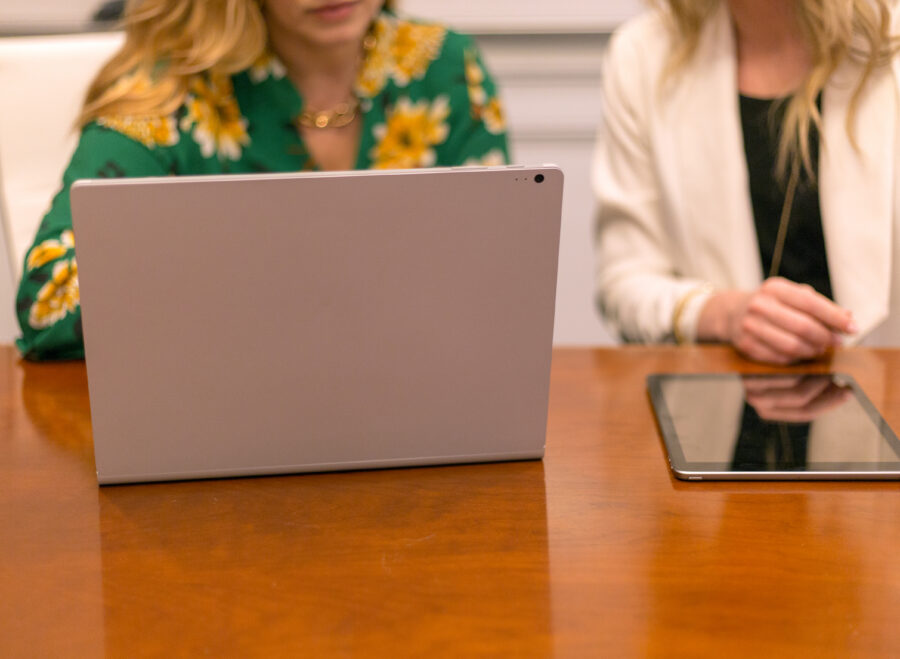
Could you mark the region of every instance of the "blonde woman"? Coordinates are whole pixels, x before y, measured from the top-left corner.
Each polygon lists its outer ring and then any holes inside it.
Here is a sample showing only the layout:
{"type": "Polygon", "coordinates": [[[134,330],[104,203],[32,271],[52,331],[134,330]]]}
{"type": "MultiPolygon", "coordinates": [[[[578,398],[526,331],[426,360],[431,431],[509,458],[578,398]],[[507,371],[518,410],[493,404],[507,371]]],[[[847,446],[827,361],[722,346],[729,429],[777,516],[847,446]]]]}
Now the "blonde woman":
{"type": "Polygon", "coordinates": [[[670,340],[727,342],[752,360],[782,364],[819,357],[842,341],[900,343],[900,70],[896,55],[896,11],[893,0],[669,0],[622,28],[613,38],[605,68],[603,121],[593,179],[599,203],[596,237],[596,287],[599,309],[626,340],[652,342],[670,340]]]}
{"type": "Polygon", "coordinates": [[[138,0],[129,4],[125,17],[126,41],[123,48],[100,72],[89,90],[80,120],[82,137],[27,257],[16,304],[23,335],[18,347],[30,359],[83,357],[77,269],[69,206],[69,186],[78,178],[262,172],[324,169],[407,168],[475,163],[502,164],[508,160],[504,122],[495,89],[471,40],[440,26],[400,19],[383,0],[138,0]]]}

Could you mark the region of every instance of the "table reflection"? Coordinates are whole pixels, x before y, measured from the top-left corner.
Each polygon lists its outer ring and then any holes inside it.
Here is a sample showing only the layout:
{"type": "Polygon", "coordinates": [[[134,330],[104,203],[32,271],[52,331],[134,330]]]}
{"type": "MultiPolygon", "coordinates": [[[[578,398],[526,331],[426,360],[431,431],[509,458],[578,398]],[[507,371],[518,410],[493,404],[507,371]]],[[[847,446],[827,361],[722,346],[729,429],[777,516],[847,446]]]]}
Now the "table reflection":
{"type": "Polygon", "coordinates": [[[47,441],[90,465],[90,470],[94,471],[92,432],[85,368],[83,362],[75,361],[51,364],[21,362],[22,381],[21,386],[22,401],[27,416],[36,430],[47,441]]]}
{"type": "Polygon", "coordinates": [[[546,513],[543,466],[540,462],[515,463],[106,487],[99,494],[107,650],[116,657],[133,651],[139,626],[142,650],[165,652],[175,638],[187,654],[239,655],[272,653],[370,655],[400,647],[411,654],[424,656],[438,649],[436,638],[450,643],[460,634],[501,654],[516,646],[524,620],[534,633],[525,640],[536,654],[549,654],[550,629],[546,513]]]}
{"type": "Polygon", "coordinates": [[[644,657],[668,657],[671,647],[714,650],[716,656],[763,656],[770,653],[772,638],[778,639],[797,656],[807,656],[812,648],[828,648],[828,654],[841,657],[858,645],[857,629],[873,617],[862,601],[871,599],[873,590],[889,591],[888,587],[861,584],[846,577],[864,573],[865,556],[861,553],[856,533],[871,526],[865,521],[838,522],[854,515],[858,507],[839,494],[832,497],[802,492],[761,493],[752,491],[724,493],[705,491],[702,496],[683,495],[680,504],[696,508],[698,515],[670,515],[662,518],[648,571],[652,597],[644,657]],[[840,620],[843,624],[826,624],[825,620],[840,620]],[[692,551],[679,551],[677,547],[692,547],[692,551]]]}

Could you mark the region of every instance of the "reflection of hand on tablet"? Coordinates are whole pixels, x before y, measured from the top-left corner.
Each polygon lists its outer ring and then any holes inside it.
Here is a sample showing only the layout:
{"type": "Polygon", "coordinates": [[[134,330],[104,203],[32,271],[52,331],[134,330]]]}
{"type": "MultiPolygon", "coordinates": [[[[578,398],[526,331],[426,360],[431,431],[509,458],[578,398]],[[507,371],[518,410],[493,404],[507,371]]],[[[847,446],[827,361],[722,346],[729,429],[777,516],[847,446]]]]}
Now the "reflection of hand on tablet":
{"type": "Polygon", "coordinates": [[[852,394],[849,387],[839,385],[829,376],[796,376],[779,378],[749,377],[743,379],[746,400],[763,420],[775,422],[808,422],[845,402],[852,394]]]}

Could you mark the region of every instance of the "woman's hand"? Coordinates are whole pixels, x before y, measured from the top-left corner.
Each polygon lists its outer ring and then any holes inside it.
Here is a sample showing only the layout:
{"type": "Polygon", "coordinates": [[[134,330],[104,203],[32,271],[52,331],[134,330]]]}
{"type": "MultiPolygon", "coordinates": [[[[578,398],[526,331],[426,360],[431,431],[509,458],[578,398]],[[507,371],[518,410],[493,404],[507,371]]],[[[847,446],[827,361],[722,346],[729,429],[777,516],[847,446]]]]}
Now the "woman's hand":
{"type": "Polygon", "coordinates": [[[701,311],[698,323],[698,339],[728,342],[746,357],[758,361],[779,364],[788,364],[800,360],[816,358],[840,343],[843,335],[854,334],[857,330],[851,312],[839,306],[807,285],[794,283],[779,276],[765,280],[756,291],[722,291],[711,296],[701,311]]]}

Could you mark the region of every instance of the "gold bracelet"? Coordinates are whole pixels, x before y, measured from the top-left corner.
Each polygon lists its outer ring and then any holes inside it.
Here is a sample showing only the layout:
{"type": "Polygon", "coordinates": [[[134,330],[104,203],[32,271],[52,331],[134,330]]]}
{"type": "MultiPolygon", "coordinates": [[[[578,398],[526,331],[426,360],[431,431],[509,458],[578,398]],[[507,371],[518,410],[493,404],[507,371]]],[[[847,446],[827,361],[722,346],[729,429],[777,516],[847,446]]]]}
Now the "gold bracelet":
{"type": "Polygon", "coordinates": [[[680,329],[681,318],[689,302],[699,295],[710,293],[714,290],[711,283],[704,283],[685,293],[677,302],[673,310],[672,319],[672,332],[676,343],[680,345],[686,343],[686,340],[680,329]]]}

